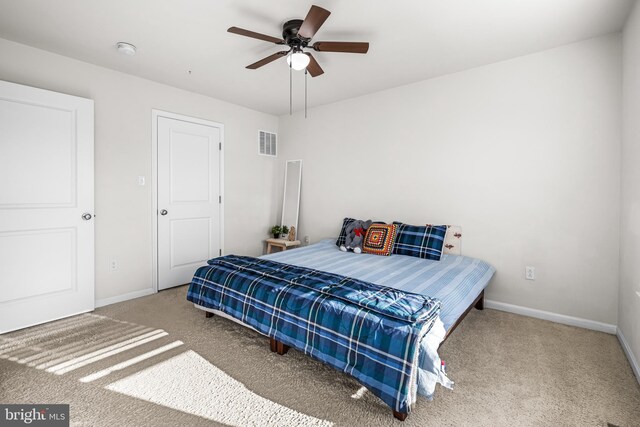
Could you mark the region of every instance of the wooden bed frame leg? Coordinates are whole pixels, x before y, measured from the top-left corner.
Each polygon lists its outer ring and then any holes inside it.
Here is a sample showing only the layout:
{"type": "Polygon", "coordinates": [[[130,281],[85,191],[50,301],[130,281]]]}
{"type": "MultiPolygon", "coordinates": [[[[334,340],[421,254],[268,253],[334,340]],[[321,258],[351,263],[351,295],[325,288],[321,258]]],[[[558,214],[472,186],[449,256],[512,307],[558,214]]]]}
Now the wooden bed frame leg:
{"type": "Polygon", "coordinates": [[[205,314],[206,318],[210,318],[214,316],[214,313],[207,311],[205,311],[205,314]]]}
{"type": "Polygon", "coordinates": [[[276,352],[277,354],[282,355],[286,354],[289,350],[290,346],[286,345],[281,342],[278,341],[273,338],[270,338],[270,349],[272,352],[276,352]]]}
{"type": "Polygon", "coordinates": [[[401,421],[403,421],[407,418],[408,414],[409,413],[401,413],[394,410],[393,411],[393,416],[397,419],[401,421]]]}
{"type": "Polygon", "coordinates": [[[475,308],[479,310],[484,310],[484,290],[483,290],[480,296],[480,297],[475,305],[475,308]]]}
{"type": "Polygon", "coordinates": [[[290,347],[291,346],[286,345],[281,342],[277,341],[277,354],[282,355],[286,354],[289,351],[290,347]]]}

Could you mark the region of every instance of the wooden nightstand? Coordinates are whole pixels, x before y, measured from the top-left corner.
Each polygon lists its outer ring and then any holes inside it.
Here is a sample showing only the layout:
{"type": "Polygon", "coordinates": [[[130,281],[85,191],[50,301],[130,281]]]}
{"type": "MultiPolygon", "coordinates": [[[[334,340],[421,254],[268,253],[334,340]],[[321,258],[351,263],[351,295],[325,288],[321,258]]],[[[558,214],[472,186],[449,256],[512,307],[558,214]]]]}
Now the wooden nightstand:
{"type": "Polygon", "coordinates": [[[266,240],[267,244],[267,254],[271,253],[273,247],[279,247],[283,251],[284,251],[290,248],[294,248],[300,246],[301,242],[299,240],[291,241],[284,239],[270,238],[266,240]]]}

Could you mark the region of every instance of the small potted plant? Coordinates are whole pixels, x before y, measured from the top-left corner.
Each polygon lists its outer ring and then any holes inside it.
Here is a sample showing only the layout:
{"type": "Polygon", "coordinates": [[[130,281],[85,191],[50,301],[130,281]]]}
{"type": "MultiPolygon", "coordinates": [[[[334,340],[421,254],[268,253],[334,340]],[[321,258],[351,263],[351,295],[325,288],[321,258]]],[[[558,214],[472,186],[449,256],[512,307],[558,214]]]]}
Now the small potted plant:
{"type": "Polygon", "coordinates": [[[276,225],[271,228],[271,232],[274,238],[279,238],[281,233],[282,233],[282,227],[278,225],[276,225]]]}
{"type": "Polygon", "coordinates": [[[283,225],[282,227],[281,234],[281,238],[285,239],[288,238],[289,229],[288,227],[283,225]]]}

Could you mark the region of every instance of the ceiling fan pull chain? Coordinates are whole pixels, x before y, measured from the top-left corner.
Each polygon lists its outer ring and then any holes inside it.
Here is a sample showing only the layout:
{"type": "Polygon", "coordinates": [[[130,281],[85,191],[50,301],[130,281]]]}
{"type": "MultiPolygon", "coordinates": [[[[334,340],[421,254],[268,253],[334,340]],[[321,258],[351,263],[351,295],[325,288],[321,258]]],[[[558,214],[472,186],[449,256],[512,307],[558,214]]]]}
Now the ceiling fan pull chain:
{"type": "Polygon", "coordinates": [[[305,120],[307,117],[307,75],[308,73],[306,67],[305,70],[305,80],[304,78],[305,86],[305,120]]]}
{"type": "Polygon", "coordinates": [[[291,64],[289,64],[290,72],[290,117],[292,114],[292,68],[291,64]]]}

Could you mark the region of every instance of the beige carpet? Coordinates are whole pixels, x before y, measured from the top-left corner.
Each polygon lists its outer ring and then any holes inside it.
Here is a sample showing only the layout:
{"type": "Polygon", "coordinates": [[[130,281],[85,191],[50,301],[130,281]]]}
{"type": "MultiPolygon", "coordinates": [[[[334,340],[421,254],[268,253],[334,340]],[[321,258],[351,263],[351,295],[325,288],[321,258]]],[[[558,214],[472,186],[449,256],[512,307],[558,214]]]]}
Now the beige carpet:
{"type": "Polygon", "coordinates": [[[640,388],[615,336],[490,310],[472,312],[440,350],[456,385],[453,392],[439,387],[434,402],[422,398],[404,423],[392,419],[390,409],[361,387],[355,380],[293,350],[283,357],[270,352],[265,337],[219,317],[208,319],[185,300],[186,286],[143,298],[98,309],[93,313],[0,336],[0,403],[70,403],[72,425],[88,426],[292,425],[517,426],[605,426],[609,423],[620,426],[640,426],[640,388]]]}

